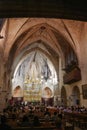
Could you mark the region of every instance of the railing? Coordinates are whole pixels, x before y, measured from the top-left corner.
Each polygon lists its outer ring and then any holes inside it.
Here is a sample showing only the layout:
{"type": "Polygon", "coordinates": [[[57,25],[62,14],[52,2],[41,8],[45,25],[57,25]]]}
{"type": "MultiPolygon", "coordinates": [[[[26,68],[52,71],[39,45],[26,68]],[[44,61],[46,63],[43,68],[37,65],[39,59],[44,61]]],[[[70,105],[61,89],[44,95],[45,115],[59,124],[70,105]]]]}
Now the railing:
{"type": "Polygon", "coordinates": [[[81,73],[79,68],[75,67],[74,69],[64,75],[63,80],[65,84],[70,84],[78,81],[81,80],[81,73]]]}

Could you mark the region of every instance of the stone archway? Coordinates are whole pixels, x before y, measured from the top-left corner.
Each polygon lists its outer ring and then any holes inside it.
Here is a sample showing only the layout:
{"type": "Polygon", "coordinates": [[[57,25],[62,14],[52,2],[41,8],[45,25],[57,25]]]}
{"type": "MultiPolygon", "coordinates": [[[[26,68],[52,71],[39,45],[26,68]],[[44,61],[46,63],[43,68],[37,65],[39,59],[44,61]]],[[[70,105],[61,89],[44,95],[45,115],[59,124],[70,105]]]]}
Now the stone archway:
{"type": "Polygon", "coordinates": [[[66,106],[67,104],[67,96],[65,87],[63,86],[61,90],[61,105],[62,105],[66,106]]]}
{"type": "Polygon", "coordinates": [[[78,86],[74,86],[74,87],[72,91],[72,96],[71,94],[72,98],[72,105],[80,105],[80,91],[78,86]]]}
{"type": "Polygon", "coordinates": [[[17,97],[15,98],[19,97],[23,97],[23,92],[22,88],[18,85],[18,87],[17,85],[13,91],[13,97],[17,97]]]}

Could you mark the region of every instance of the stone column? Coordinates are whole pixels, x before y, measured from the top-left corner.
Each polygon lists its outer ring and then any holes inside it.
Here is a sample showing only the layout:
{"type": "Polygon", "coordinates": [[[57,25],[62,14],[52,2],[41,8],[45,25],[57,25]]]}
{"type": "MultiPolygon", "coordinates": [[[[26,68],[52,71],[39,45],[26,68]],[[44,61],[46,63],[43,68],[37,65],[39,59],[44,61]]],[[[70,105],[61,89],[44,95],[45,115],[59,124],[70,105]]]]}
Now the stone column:
{"type": "Polygon", "coordinates": [[[1,91],[0,94],[0,112],[2,112],[4,108],[6,108],[7,105],[6,100],[6,96],[7,92],[5,91],[1,91]]]}
{"type": "Polygon", "coordinates": [[[58,95],[58,101],[60,105],[62,105],[61,96],[61,91],[63,84],[63,79],[64,71],[62,69],[62,60],[63,59],[59,58],[59,87],[58,92],[59,90],[58,95]]]}

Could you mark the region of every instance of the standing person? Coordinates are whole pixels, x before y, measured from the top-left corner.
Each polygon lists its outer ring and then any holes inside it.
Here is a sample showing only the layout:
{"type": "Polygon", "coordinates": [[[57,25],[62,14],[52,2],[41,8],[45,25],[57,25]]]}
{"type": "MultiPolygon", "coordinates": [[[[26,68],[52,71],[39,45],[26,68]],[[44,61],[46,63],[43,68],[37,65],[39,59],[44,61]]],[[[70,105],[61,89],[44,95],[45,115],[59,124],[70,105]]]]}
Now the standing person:
{"type": "Polygon", "coordinates": [[[38,118],[38,116],[34,116],[33,122],[33,126],[40,126],[39,116],[38,118]]]}
{"type": "Polygon", "coordinates": [[[63,130],[62,127],[62,120],[60,116],[58,116],[55,121],[56,129],[53,130],[63,130]]]}

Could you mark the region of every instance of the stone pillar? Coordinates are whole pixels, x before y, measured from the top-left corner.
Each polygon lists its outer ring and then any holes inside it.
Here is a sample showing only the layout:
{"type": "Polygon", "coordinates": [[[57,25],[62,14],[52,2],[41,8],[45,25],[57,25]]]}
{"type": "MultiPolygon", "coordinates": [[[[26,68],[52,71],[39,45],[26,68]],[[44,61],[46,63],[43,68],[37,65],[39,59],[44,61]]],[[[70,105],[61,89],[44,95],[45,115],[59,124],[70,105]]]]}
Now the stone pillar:
{"type": "Polygon", "coordinates": [[[59,87],[58,92],[59,90],[58,95],[58,101],[60,105],[62,105],[61,96],[61,91],[63,84],[63,79],[64,71],[62,69],[62,60],[63,59],[59,58],[59,87]]]}
{"type": "Polygon", "coordinates": [[[1,91],[0,94],[0,112],[2,112],[4,108],[6,108],[7,105],[6,100],[6,96],[7,92],[5,91],[1,91]]]}
{"type": "MultiPolygon", "coordinates": [[[[82,80],[82,85],[87,85],[87,24],[85,24],[83,34],[81,37],[80,43],[81,41],[80,46],[80,54],[79,52],[80,58],[79,65],[80,65],[82,80]]],[[[81,96],[81,100],[82,104],[80,105],[87,107],[87,97],[85,100],[83,97],[83,92],[81,93],[82,95],[81,96]]],[[[81,88],[82,90],[82,87],[81,88]]]]}

